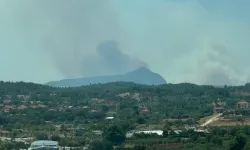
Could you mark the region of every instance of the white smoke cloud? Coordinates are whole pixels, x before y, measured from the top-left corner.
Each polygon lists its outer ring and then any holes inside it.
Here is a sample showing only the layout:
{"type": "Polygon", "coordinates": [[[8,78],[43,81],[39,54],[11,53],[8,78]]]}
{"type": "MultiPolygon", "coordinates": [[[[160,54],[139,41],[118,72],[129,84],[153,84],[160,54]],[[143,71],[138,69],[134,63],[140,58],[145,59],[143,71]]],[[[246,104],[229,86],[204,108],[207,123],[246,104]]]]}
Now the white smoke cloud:
{"type": "MultiPolygon", "coordinates": [[[[46,1],[48,0],[24,0],[19,2],[10,0],[0,0],[0,18],[3,22],[0,26],[0,31],[5,32],[0,37],[17,43],[16,46],[24,52],[34,55],[39,55],[38,59],[40,64],[45,64],[63,75],[63,78],[122,73],[142,65],[147,65],[151,69],[159,73],[169,82],[175,83],[180,82],[191,82],[199,84],[243,84],[249,81],[250,70],[248,66],[249,61],[248,57],[250,53],[250,19],[247,18],[248,7],[250,3],[246,1],[238,2],[230,0],[227,1],[223,0],[219,2],[214,0],[209,1],[201,0],[180,1],[172,0],[140,0],[136,1],[132,0],[94,0],[78,1],[56,0],[46,1]],[[98,45],[108,41],[113,41],[119,44],[113,53],[112,50],[102,53],[98,49],[98,45]],[[22,41],[16,42],[17,39],[22,39],[22,41]],[[24,43],[29,46],[23,46],[24,43]],[[46,60],[41,59],[46,57],[46,60]]],[[[5,46],[10,51],[15,52],[15,46],[5,46]]],[[[52,72],[51,77],[55,78],[57,74],[52,72]]],[[[51,80],[49,75],[42,80],[51,80]]],[[[38,72],[36,80],[41,77],[38,72]]],[[[12,73],[7,71],[6,75],[12,73]]],[[[30,64],[30,68],[35,67],[30,64]]]]}

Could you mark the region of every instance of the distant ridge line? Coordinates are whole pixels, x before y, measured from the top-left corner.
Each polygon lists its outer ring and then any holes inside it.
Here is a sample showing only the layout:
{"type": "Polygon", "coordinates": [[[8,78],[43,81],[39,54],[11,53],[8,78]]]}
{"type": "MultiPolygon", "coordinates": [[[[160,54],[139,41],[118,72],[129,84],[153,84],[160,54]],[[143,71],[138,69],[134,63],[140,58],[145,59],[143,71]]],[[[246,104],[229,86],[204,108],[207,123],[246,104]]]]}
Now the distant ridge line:
{"type": "Polygon", "coordinates": [[[127,73],[119,75],[98,76],[94,77],[89,77],[73,79],[66,79],[58,81],[54,81],[46,83],[45,85],[47,85],[57,87],[75,87],[93,84],[100,84],[112,82],[131,82],[139,84],[152,85],[156,85],[165,84],[167,83],[164,78],[160,75],[156,73],[152,72],[152,71],[145,67],[141,67],[137,69],[127,73]]]}

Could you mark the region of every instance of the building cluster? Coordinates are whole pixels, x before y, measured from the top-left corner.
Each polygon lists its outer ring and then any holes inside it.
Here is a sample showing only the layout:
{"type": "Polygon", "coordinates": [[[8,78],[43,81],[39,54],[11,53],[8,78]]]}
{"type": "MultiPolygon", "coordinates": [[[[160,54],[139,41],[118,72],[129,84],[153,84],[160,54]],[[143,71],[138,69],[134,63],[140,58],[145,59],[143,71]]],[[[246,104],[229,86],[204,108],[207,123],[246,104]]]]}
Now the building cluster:
{"type": "Polygon", "coordinates": [[[237,103],[236,108],[239,110],[249,110],[249,102],[245,101],[241,101],[237,103]]]}
{"type": "MultiPolygon", "coordinates": [[[[244,100],[237,102],[234,110],[237,111],[250,111],[250,107],[249,102],[248,102],[244,100]]],[[[226,111],[226,102],[222,102],[220,101],[215,104],[213,104],[214,106],[213,110],[215,114],[216,113],[222,113],[226,111]]]]}

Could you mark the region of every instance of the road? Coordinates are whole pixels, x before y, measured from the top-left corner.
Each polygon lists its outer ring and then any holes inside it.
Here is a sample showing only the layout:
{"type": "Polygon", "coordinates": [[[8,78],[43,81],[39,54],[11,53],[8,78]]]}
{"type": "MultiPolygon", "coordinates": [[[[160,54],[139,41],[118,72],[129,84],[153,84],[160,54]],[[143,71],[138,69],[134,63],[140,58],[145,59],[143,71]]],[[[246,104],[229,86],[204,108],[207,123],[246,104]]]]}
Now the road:
{"type": "Polygon", "coordinates": [[[221,113],[218,114],[209,119],[203,124],[202,123],[201,127],[204,127],[213,122],[219,119],[219,117],[223,114],[221,113]]]}

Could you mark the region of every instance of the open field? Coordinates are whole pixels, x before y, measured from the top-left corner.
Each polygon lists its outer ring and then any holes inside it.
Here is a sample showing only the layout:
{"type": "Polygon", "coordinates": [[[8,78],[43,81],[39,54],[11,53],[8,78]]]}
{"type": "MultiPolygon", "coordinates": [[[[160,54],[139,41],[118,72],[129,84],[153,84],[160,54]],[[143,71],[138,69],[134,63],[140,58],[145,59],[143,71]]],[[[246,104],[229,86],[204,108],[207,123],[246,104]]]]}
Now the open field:
{"type": "Polygon", "coordinates": [[[250,125],[250,117],[245,117],[241,119],[226,119],[222,117],[219,118],[219,119],[211,123],[209,126],[239,126],[250,125]]]}

